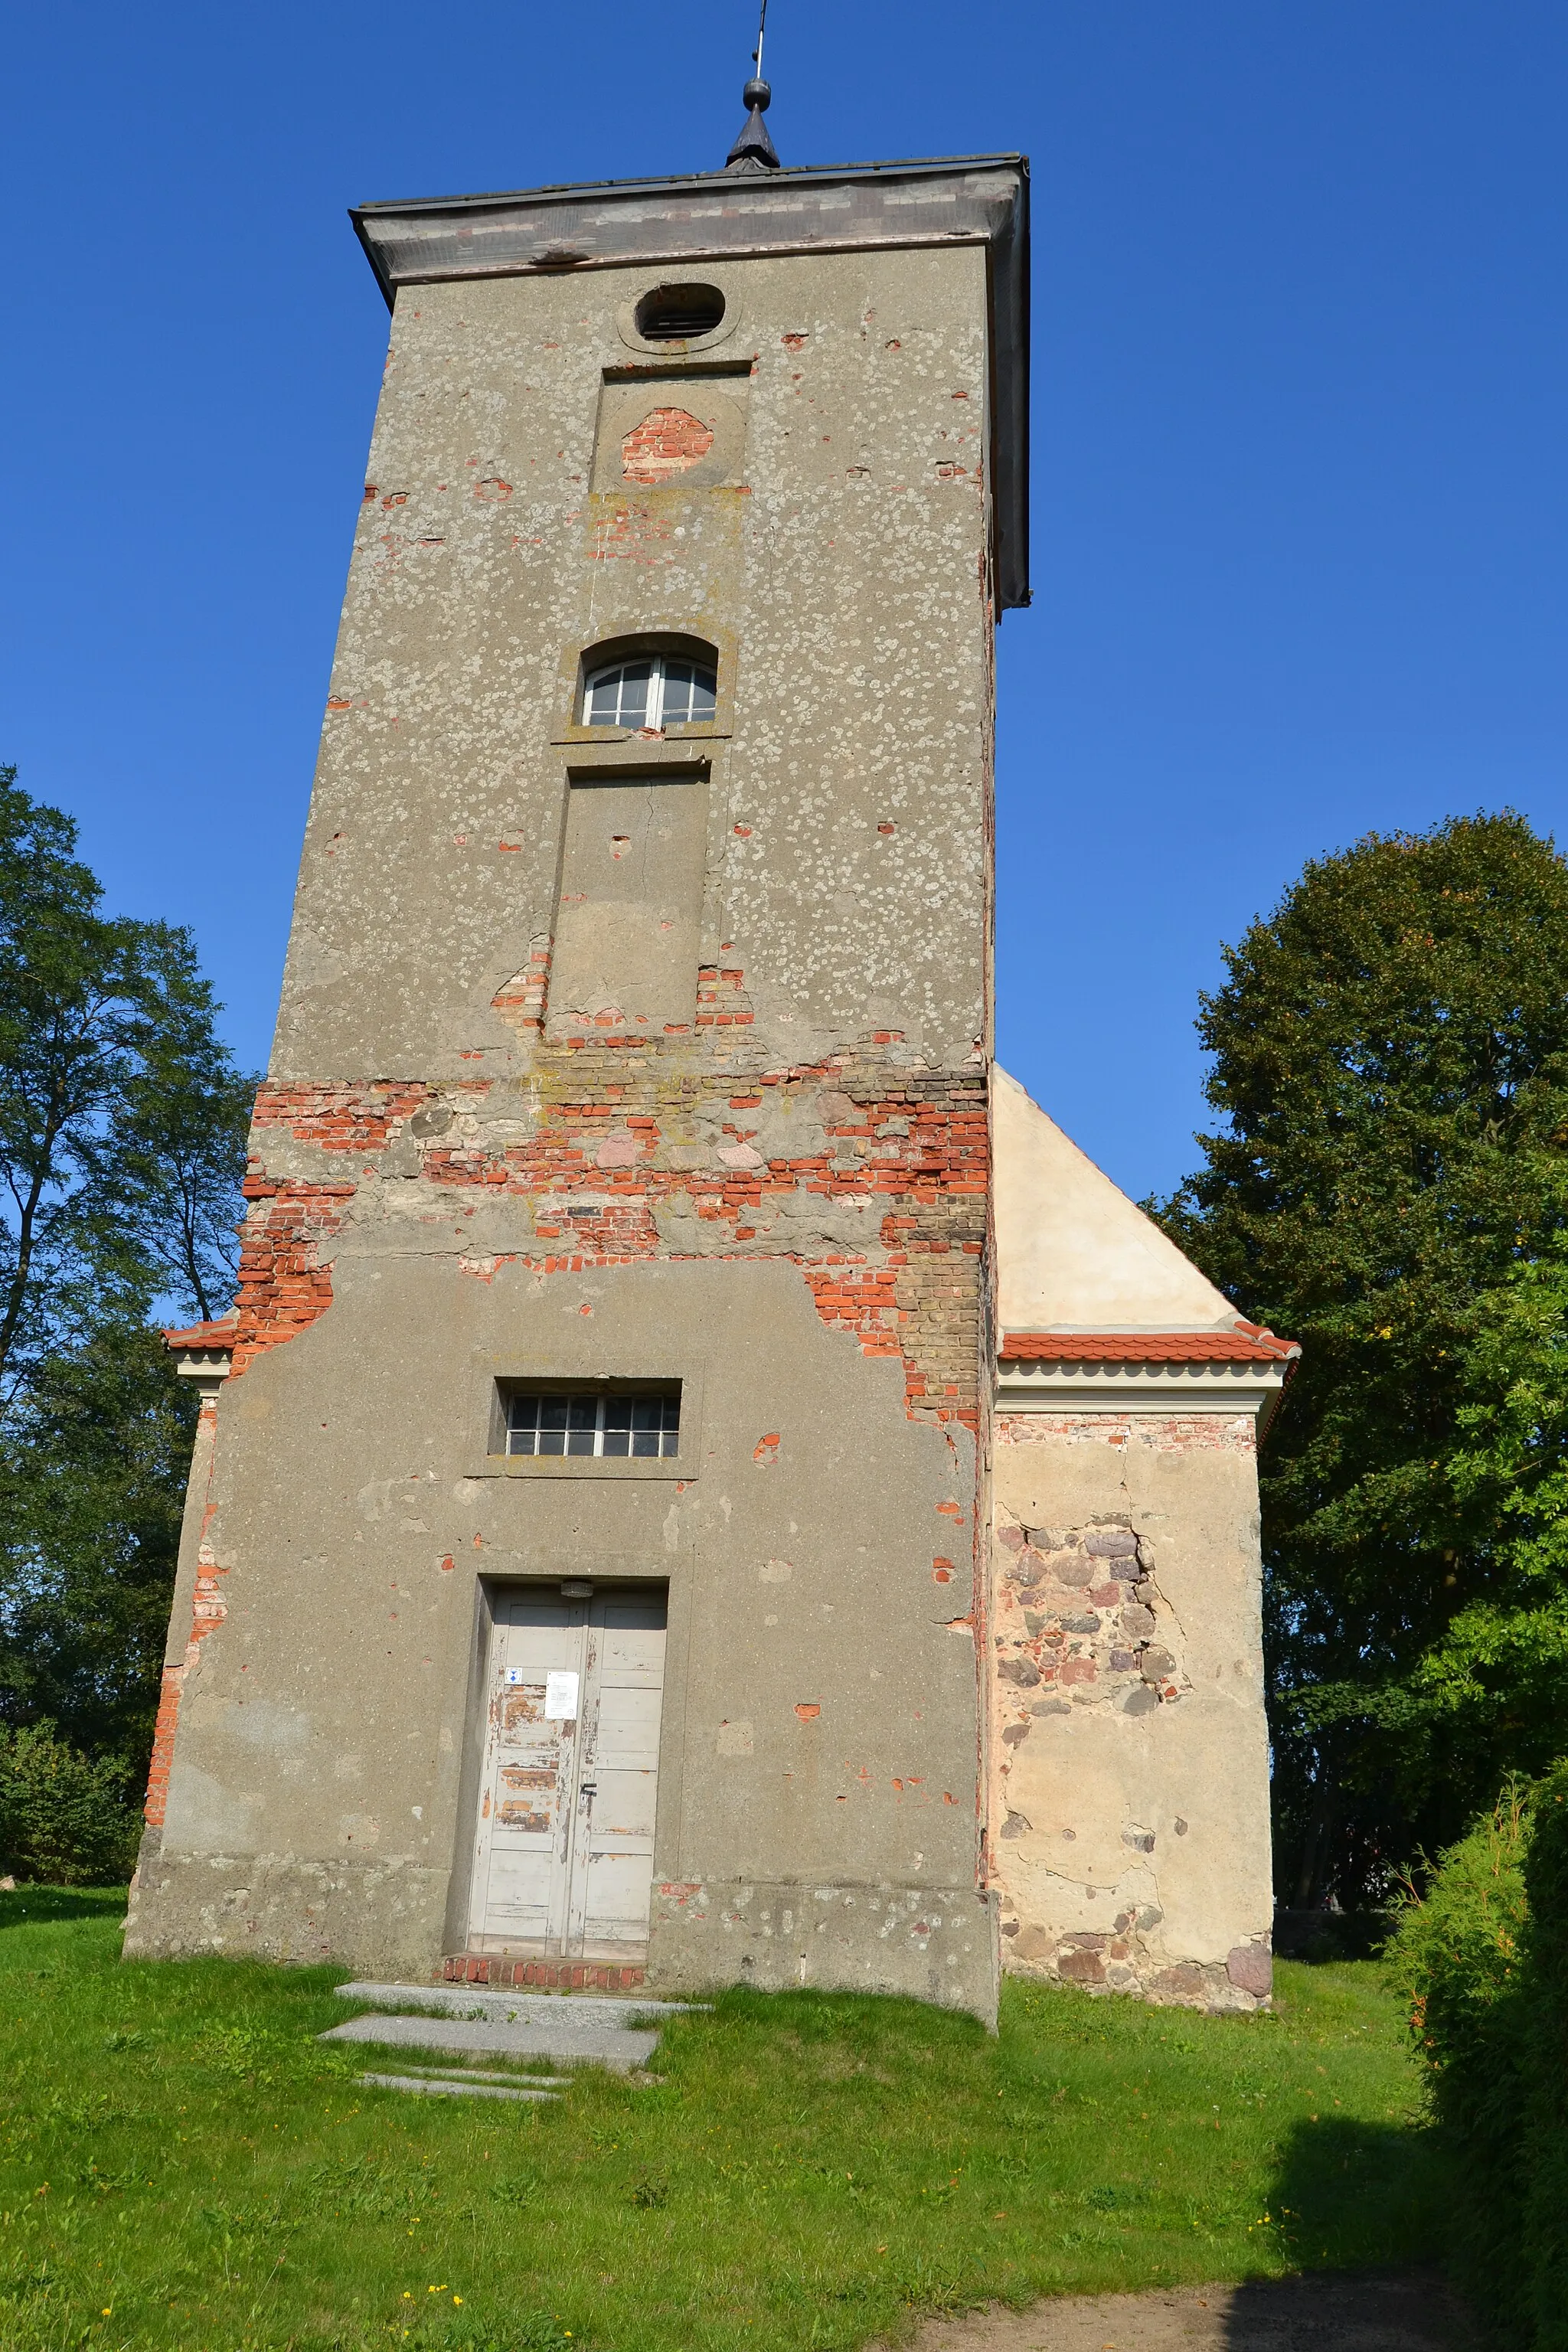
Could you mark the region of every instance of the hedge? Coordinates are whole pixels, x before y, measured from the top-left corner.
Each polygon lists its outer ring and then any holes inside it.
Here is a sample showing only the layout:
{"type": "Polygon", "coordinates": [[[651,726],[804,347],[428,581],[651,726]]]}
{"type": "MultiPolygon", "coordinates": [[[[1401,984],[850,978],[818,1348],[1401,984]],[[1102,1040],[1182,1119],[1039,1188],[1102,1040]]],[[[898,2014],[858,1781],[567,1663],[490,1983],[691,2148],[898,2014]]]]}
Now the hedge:
{"type": "Polygon", "coordinates": [[[133,1865],[142,1822],[131,1797],[129,1767],[116,1758],[90,1759],[59,1739],[53,1725],[41,1723],[25,1727],[0,1727],[0,1869],[18,1878],[60,1885],[110,1885],[125,1882],[133,1865]]]}
{"type": "Polygon", "coordinates": [[[1428,2074],[1433,2113],[1456,2158],[1455,2263],[1463,2283],[1518,2345],[1533,2352],[1568,2352],[1568,1765],[1567,1759],[1538,1783],[1510,1788],[1492,1812],[1441,1856],[1429,1893],[1405,1905],[1387,1955],[1396,1981],[1411,2001],[1411,2032],[1428,2074]]]}

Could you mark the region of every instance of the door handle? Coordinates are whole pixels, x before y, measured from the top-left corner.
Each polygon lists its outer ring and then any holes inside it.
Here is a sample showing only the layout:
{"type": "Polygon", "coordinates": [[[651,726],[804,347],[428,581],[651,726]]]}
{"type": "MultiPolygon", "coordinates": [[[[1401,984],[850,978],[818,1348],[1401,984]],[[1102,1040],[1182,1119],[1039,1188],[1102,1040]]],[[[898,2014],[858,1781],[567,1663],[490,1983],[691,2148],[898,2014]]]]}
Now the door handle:
{"type": "Polygon", "coordinates": [[[580,1795],[592,1799],[597,1794],[596,1784],[584,1782],[580,1784],[580,1795]]]}

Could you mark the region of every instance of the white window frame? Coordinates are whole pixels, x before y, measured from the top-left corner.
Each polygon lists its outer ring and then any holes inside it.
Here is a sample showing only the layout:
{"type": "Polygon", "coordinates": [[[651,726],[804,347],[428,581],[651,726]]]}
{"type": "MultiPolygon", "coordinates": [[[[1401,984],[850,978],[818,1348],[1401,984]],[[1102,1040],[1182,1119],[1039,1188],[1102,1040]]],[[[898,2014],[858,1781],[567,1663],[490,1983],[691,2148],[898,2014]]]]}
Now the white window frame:
{"type": "Polygon", "coordinates": [[[596,1391],[518,1386],[504,1396],[504,1450],[509,1456],[528,1458],[649,1460],[672,1459],[679,1455],[681,1391],[671,1386],[596,1391]],[[552,1431],[562,1443],[548,1447],[543,1444],[544,1425],[540,1407],[565,1408],[570,1424],[552,1431]],[[630,1407],[659,1407],[657,1428],[635,1431],[630,1407]],[[625,1425],[606,1430],[607,1410],[613,1407],[627,1414],[625,1425]],[[535,1408],[531,1423],[525,1422],[517,1408],[531,1405],[535,1408]],[[652,1445],[637,1446],[632,1440],[637,1437],[653,1438],[652,1445]],[[605,1444],[606,1436],[626,1438],[625,1444],[605,1444]]]}
{"type": "MultiPolygon", "coordinates": [[[[698,725],[711,723],[717,715],[717,667],[694,655],[653,653],[648,655],[631,654],[597,666],[584,680],[580,723],[589,727],[623,728],[627,731],[664,731],[667,665],[679,662],[695,673],[711,675],[715,709],[696,718],[683,718],[669,723],[698,725]],[[591,712],[595,688],[610,677],[645,661],[649,668],[647,700],[640,730],[634,730],[617,716],[615,719],[595,719],[591,712]]],[[[621,697],[617,694],[617,712],[621,697]]]]}

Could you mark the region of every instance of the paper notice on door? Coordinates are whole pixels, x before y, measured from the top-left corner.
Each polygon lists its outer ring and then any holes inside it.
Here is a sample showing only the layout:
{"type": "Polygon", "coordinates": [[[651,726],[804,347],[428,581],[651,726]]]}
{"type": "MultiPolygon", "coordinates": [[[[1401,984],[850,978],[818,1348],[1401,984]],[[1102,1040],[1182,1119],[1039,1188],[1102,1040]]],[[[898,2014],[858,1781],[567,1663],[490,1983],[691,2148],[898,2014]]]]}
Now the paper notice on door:
{"type": "Polygon", "coordinates": [[[574,1720],[578,1715],[580,1677],[577,1672],[552,1671],[547,1674],[545,1691],[544,1717],[548,1720],[574,1720]]]}

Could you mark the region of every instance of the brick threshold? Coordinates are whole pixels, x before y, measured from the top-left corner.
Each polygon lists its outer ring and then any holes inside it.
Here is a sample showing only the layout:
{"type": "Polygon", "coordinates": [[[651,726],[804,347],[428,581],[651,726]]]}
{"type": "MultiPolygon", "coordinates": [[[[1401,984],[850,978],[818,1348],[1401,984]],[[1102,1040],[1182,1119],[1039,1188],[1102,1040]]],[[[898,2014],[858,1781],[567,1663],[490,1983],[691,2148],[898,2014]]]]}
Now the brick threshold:
{"type": "Polygon", "coordinates": [[[646,1969],[640,1964],[506,1958],[493,1955],[464,1953],[445,1957],[441,1970],[442,1982],[561,1990],[580,1990],[616,1992],[636,1990],[645,1985],[646,1969]]]}

